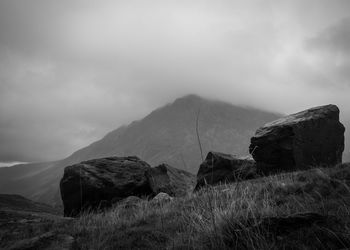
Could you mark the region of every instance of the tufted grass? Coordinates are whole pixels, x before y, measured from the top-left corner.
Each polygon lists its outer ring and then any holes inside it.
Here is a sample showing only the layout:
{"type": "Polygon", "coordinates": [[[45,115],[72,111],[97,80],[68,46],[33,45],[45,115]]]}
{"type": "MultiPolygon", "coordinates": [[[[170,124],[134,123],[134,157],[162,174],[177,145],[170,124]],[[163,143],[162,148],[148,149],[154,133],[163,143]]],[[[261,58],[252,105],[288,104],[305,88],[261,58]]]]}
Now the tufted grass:
{"type": "Polygon", "coordinates": [[[85,213],[74,221],[70,227],[70,232],[76,240],[74,249],[339,249],[350,247],[350,163],[335,167],[327,169],[323,168],[266,177],[259,179],[212,187],[207,187],[188,197],[175,199],[166,203],[155,203],[145,200],[141,200],[131,205],[119,204],[109,210],[102,213],[85,213]],[[304,212],[311,212],[319,214],[327,219],[320,224],[316,223],[306,227],[301,227],[285,232],[275,230],[272,225],[258,226],[265,218],[285,217],[304,212]]]}

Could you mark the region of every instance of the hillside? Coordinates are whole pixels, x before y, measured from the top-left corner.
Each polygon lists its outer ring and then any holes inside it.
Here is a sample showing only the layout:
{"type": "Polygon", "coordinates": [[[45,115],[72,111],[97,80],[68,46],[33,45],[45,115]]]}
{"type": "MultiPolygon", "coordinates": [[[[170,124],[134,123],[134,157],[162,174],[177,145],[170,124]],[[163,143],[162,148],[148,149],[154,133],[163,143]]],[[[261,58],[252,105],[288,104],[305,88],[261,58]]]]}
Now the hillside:
{"type": "Polygon", "coordinates": [[[0,225],[0,248],[9,249],[85,249],[192,249],[260,249],[349,249],[350,245],[349,229],[350,225],[349,211],[350,193],[350,163],[328,168],[321,168],[283,174],[213,187],[208,186],[190,196],[159,202],[138,199],[131,204],[120,202],[112,208],[102,213],[87,213],[78,218],[65,220],[57,218],[36,218],[23,225],[21,218],[14,227],[12,218],[0,225]]]}
{"type": "Polygon", "coordinates": [[[109,133],[102,139],[74,153],[65,159],[54,162],[18,165],[13,167],[0,169],[0,193],[12,193],[19,194],[34,200],[57,205],[61,203],[58,187],[59,181],[63,174],[64,167],[86,160],[110,156],[119,156],[136,155],[153,166],[162,163],[167,163],[175,167],[196,173],[201,162],[201,158],[196,135],[196,117],[199,110],[199,130],[204,156],[211,150],[238,155],[247,155],[250,138],[258,127],[279,117],[277,114],[250,108],[236,106],[224,102],[209,100],[194,95],[190,95],[178,99],[171,103],[154,111],[144,118],[127,126],[123,126],[109,133]]]}
{"type": "Polygon", "coordinates": [[[28,199],[19,195],[1,194],[0,195],[0,210],[12,211],[31,212],[33,212],[55,214],[59,215],[60,211],[46,204],[35,202],[28,199]]]}
{"type": "Polygon", "coordinates": [[[47,231],[53,225],[58,228],[61,228],[69,223],[70,219],[62,217],[61,211],[58,209],[42,203],[35,202],[18,195],[4,194],[0,194],[0,249],[22,250],[25,249],[42,249],[43,246],[47,246],[47,249],[69,249],[63,247],[68,245],[71,238],[67,235],[58,234],[47,231]],[[58,245],[61,247],[56,247],[58,245]]]}
{"type": "Polygon", "coordinates": [[[349,191],[350,177],[350,164],[344,164],[331,168],[322,168],[277,175],[253,180],[240,182],[214,187],[205,188],[189,197],[178,199],[160,206],[147,201],[141,201],[132,211],[121,204],[105,214],[88,214],[78,219],[73,226],[73,236],[81,249],[212,249],[348,249],[350,245],[350,239],[349,228],[350,224],[349,209],[350,195],[349,191]],[[90,240],[97,234],[99,239],[90,240]]]}

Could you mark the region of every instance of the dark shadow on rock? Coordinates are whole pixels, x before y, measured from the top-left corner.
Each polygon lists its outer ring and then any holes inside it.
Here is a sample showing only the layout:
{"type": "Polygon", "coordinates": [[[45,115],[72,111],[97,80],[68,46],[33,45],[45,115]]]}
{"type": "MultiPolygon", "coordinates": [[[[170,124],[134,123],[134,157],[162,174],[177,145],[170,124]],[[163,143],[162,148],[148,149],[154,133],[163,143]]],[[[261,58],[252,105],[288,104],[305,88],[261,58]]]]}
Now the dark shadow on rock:
{"type": "Polygon", "coordinates": [[[257,173],[255,161],[248,158],[241,158],[235,157],[231,155],[217,152],[209,152],[204,162],[200,166],[199,170],[197,174],[197,182],[195,190],[198,190],[202,187],[209,185],[216,185],[226,183],[234,182],[251,179],[259,177],[258,173],[257,173]]]}

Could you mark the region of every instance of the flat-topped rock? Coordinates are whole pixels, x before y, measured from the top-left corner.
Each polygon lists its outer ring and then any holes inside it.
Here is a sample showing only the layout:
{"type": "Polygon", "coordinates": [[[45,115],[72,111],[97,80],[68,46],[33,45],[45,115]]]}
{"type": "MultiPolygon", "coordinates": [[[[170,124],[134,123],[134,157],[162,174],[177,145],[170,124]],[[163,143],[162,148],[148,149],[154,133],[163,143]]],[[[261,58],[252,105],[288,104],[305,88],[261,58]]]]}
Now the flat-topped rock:
{"type": "Polygon", "coordinates": [[[61,194],[64,206],[64,212],[65,216],[74,216],[79,214],[82,210],[89,209],[96,209],[100,207],[105,207],[111,205],[112,201],[116,201],[121,200],[130,196],[137,196],[139,197],[153,194],[146,176],[146,172],[152,168],[145,162],[134,156],[127,157],[111,157],[91,160],[82,162],[65,168],[64,175],[60,183],[61,194]]]}
{"type": "Polygon", "coordinates": [[[337,106],[333,105],[326,105],[312,108],[295,114],[293,114],[269,123],[258,129],[255,135],[251,139],[251,143],[249,150],[258,165],[259,169],[267,173],[271,171],[292,171],[298,169],[303,169],[315,166],[333,166],[342,162],[342,155],[344,148],[344,136],[345,128],[339,121],[339,110],[337,106]]]}

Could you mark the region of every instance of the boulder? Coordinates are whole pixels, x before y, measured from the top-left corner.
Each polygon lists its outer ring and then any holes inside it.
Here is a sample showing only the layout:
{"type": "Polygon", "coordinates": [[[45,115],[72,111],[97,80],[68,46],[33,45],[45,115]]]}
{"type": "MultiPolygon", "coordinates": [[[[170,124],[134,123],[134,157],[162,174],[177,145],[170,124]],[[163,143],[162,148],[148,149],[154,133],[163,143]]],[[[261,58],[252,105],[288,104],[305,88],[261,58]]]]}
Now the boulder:
{"type": "Polygon", "coordinates": [[[196,176],[183,170],[178,169],[170,166],[166,164],[162,164],[158,166],[150,169],[149,169],[146,174],[150,184],[150,186],[154,194],[157,194],[161,192],[169,194],[171,196],[178,197],[185,196],[193,191],[195,184],[196,180],[196,176]]]}
{"type": "Polygon", "coordinates": [[[273,172],[291,171],[299,169],[305,169],[314,166],[333,166],[342,162],[342,155],[344,148],[344,134],[345,128],[339,121],[339,110],[337,106],[333,105],[327,105],[309,109],[277,120],[267,124],[257,130],[255,134],[251,139],[249,150],[258,165],[258,169],[267,174],[273,172]]]}
{"type": "Polygon", "coordinates": [[[231,155],[222,153],[214,152],[209,152],[206,157],[205,161],[201,164],[199,170],[197,174],[197,183],[195,189],[196,190],[207,184],[210,185],[233,182],[255,178],[257,177],[256,169],[256,165],[253,159],[245,158],[238,158],[231,155]]]}
{"type": "Polygon", "coordinates": [[[82,211],[92,209],[96,209],[100,207],[102,201],[104,208],[107,203],[112,204],[112,200],[115,201],[121,200],[129,196],[145,196],[153,194],[146,176],[146,172],[151,168],[147,163],[134,156],[128,157],[111,157],[91,160],[82,162],[65,168],[63,177],[60,183],[61,195],[64,206],[64,216],[76,216],[82,211]]]}

